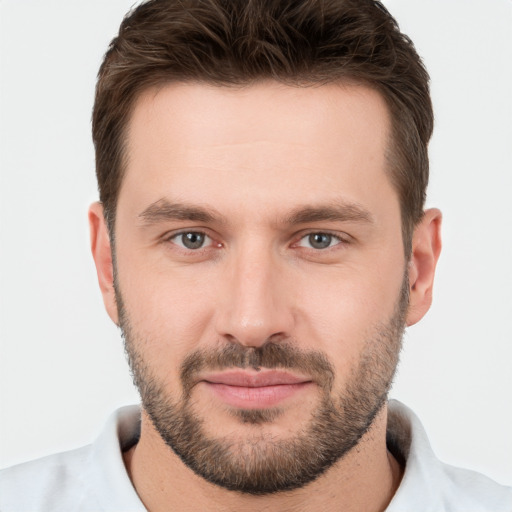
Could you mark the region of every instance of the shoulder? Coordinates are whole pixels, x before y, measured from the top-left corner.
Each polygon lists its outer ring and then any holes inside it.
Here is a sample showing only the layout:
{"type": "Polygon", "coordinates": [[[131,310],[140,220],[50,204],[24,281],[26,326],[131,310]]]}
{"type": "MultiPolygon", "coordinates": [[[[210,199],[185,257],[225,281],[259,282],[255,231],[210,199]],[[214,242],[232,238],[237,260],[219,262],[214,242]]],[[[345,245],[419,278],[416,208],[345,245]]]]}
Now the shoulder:
{"type": "Polygon", "coordinates": [[[512,512],[512,487],[502,486],[484,475],[470,470],[455,467],[441,462],[435,455],[431,447],[424,429],[418,417],[408,408],[393,399],[389,404],[388,429],[388,448],[406,465],[401,484],[389,507],[387,512],[406,512],[413,510],[421,512],[512,512]]]}
{"type": "Polygon", "coordinates": [[[31,511],[66,510],[70,511],[83,509],[84,499],[88,500],[91,510],[95,509],[100,510],[98,505],[87,491],[88,483],[84,473],[91,455],[91,447],[87,446],[71,451],[53,455],[11,467],[0,472],[0,510],[7,512],[22,511],[31,511]]]}
{"type": "Polygon", "coordinates": [[[110,417],[98,438],[90,445],[78,449],[49,456],[0,471],[0,511],[5,512],[43,512],[108,511],[139,512],[145,510],[134,489],[124,466],[123,451],[137,442],[140,428],[140,411],[138,406],[119,409],[110,417]]]}
{"type": "Polygon", "coordinates": [[[512,487],[504,486],[499,484],[493,480],[482,474],[471,470],[455,467],[444,463],[440,463],[444,482],[440,487],[441,488],[446,500],[457,504],[459,510],[463,510],[479,512],[512,512],[512,487]]]}

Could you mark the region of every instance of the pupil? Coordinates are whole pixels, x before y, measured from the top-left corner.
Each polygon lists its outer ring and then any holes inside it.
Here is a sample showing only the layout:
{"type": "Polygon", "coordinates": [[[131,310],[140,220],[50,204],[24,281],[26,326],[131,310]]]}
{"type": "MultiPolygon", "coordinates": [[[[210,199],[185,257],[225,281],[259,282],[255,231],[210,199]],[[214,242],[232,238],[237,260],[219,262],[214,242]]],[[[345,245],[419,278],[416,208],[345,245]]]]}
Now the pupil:
{"type": "Polygon", "coordinates": [[[199,248],[203,245],[204,239],[204,235],[200,233],[196,233],[193,232],[184,234],[182,239],[183,241],[184,246],[190,249],[195,249],[199,248]]]}
{"type": "Polygon", "coordinates": [[[332,238],[331,235],[323,233],[316,233],[309,236],[309,240],[312,247],[319,249],[321,249],[329,247],[332,238]]]}

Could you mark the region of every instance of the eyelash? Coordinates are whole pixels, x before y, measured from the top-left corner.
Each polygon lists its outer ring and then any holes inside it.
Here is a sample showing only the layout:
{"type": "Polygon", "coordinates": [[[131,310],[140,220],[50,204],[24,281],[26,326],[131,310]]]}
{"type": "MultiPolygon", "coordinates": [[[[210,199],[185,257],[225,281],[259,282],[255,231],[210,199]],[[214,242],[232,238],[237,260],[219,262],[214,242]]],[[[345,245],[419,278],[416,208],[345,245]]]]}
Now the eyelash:
{"type": "MultiPolygon", "coordinates": [[[[337,247],[337,246],[349,244],[348,235],[341,236],[341,234],[328,231],[310,231],[300,236],[297,241],[292,244],[292,247],[301,247],[308,250],[320,253],[321,252],[326,252],[337,247]],[[309,247],[301,245],[301,242],[314,235],[329,237],[329,246],[321,248],[309,247]],[[331,245],[332,240],[338,241],[333,245],[331,245]]],[[[203,230],[184,230],[166,237],[163,241],[170,242],[177,246],[181,250],[188,252],[199,253],[207,249],[213,245],[216,248],[221,248],[224,244],[217,242],[203,230]],[[200,247],[195,248],[185,247],[184,244],[177,243],[175,240],[185,235],[196,235],[204,237],[205,241],[210,240],[210,243],[206,247],[203,243],[200,247]]]]}
{"type": "Polygon", "coordinates": [[[308,250],[311,250],[317,252],[326,252],[330,250],[335,248],[340,245],[345,245],[349,243],[348,237],[347,235],[343,236],[341,234],[328,231],[311,231],[307,233],[302,235],[299,239],[293,246],[303,247],[308,250]],[[305,247],[301,245],[300,246],[301,242],[315,235],[317,235],[329,237],[329,246],[323,248],[305,247]],[[333,245],[330,244],[333,240],[337,242],[333,245]]]}
{"type": "Polygon", "coordinates": [[[218,249],[223,245],[219,242],[215,242],[212,237],[208,235],[205,231],[197,230],[184,230],[166,237],[163,242],[170,242],[177,246],[180,249],[187,252],[192,252],[197,253],[208,248],[209,246],[213,245],[217,245],[218,249]],[[205,240],[209,239],[210,243],[206,246],[202,245],[196,249],[192,249],[185,246],[174,241],[185,235],[195,235],[204,236],[205,240]]]}

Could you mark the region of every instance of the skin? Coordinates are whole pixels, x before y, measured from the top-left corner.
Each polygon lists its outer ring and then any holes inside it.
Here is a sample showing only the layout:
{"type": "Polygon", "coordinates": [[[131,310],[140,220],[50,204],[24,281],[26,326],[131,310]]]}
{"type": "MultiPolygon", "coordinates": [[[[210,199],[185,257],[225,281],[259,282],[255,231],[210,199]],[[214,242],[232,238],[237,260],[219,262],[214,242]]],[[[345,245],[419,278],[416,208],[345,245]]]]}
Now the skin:
{"type": "MultiPolygon", "coordinates": [[[[342,394],[371,329],[390,321],[407,267],[409,277],[410,299],[406,325],[417,323],[430,307],[435,266],[440,253],[440,211],[428,210],[414,233],[411,260],[405,262],[398,196],[389,179],[385,154],[390,128],[389,112],[380,94],[364,86],[331,84],[318,87],[298,88],[267,81],[244,88],[225,88],[196,84],[171,84],[144,92],[137,100],[129,125],[127,170],[119,194],[115,228],[118,286],[145,359],[154,374],[176,400],[180,399],[179,365],[193,351],[233,343],[257,348],[270,339],[292,340],[300,349],[323,351],[336,371],[332,390],[342,394]],[[174,218],[161,214],[164,202],[209,210],[213,219],[174,218]],[[185,249],[178,234],[184,230],[208,234],[207,244],[199,250],[185,249]],[[306,208],[322,208],[343,205],[337,218],[290,217],[306,208]],[[331,247],[316,250],[309,244],[311,233],[332,233],[331,247]],[[360,215],[346,215],[355,208],[360,215]]],[[[399,484],[402,470],[385,447],[387,408],[383,408],[357,446],[312,483],[302,489],[260,497],[232,492],[209,483],[196,475],[166,446],[143,411],[140,443],[124,456],[127,468],[138,493],[148,510],[308,510],[385,510],[399,484]]],[[[306,386],[280,403],[282,411],[275,421],[259,425],[244,424],[228,412],[231,407],[203,384],[191,391],[195,406],[201,413],[209,436],[219,436],[228,431],[237,440],[262,432],[283,440],[295,434],[318,405],[319,391],[314,385],[306,386]]],[[[100,203],[90,207],[91,244],[106,308],[114,323],[119,323],[114,287],[111,246],[100,203]]]]}

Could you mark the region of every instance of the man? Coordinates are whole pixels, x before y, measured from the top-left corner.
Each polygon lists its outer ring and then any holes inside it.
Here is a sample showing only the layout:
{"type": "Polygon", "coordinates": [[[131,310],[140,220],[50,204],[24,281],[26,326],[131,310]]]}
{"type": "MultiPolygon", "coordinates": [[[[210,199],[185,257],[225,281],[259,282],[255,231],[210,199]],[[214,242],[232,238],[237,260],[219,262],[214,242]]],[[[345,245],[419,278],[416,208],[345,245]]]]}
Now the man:
{"type": "Polygon", "coordinates": [[[1,510],[369,510],[510,510],[512,491],[477,474],[446,466],[435,460],[419,422],[407,407],[386,400],[397,364],[404,326],[419,322],[430,306],[434,273],[440,250],[440,211],[423,209],[428,175],[427,146],[433,127],[427,74],[412,45],[379,3],[369,1],[295,2],[155,1],[141,5],[125,20],[100,69],[93,120],[100,200],[89,209],[92,249],[106,308],[113,321],[120,326],[143,407],[119,411],[93,446],[8,470],[1,476],[1,510]]]}

